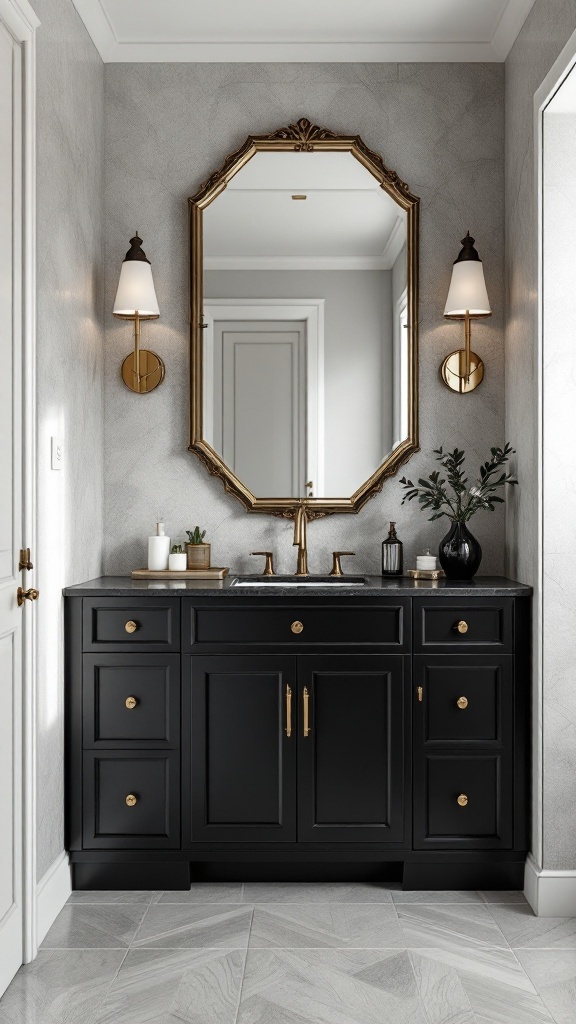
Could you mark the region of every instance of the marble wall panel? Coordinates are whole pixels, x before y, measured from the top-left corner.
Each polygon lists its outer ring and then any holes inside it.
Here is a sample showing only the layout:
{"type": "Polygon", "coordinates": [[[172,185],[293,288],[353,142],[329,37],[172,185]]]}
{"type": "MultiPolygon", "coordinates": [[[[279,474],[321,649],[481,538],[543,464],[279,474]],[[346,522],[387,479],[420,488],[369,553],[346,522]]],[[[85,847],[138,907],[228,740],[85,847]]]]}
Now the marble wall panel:
{"type": "MultiPolygon", "coordinates": [[[[326,64],[110,64],[105,67],[106,111],[105,187],[106,228],[105,503],[104,566],[106,573],[126,573],[145,562],[145,541],[160,514],[174,538],[198,523],[207,530],[215,563],[253,572],[256,566],[248,553],[256,548],[274,548],[279,571],[291,571],[295,562],[290,523],[247,513],[188,451],[188,258],[187,198],[249,133],[265,133],[303,116],[338,131],[359,133],[421,198],[421,452],[410,464],[410,475],[432,468],[431,450],[441,444],[466,448],[473,472],[490,447],[504,441],[503,258],[503,67],[495,64],[326,64]],[[132,345],[130,326],[114,320],[111,312],[121,261],[134,228],[138,227],[151,260],[161,312],[160,320],[143,326],[143,343],[159,353],[167,364],[164,385],[145,398],[128,393],[120,379],[118,367],[132,345]],[[447,390],[438,377],[443,356],[464,344],[461,325],[444,322],[442,315],[453,262],[467,228],[477,237],[495,316],[474,326],[474,346],[486,362],[483,386],[465,399],[447,390]]],[[[446,521],[429,524],[414,505],[400,509],[401,491],[396,477],[356,516],[334,516],[312,524],[309,530],[310,571],[327,571],[332,549],[344,546],[357,552],[356,571],[379,571],[381,542],[390,519],[395,519],[411,565],[417,551],[435,546],[446,531],[446,521]]],[[[504,518],[497,513],[477,517],[472,525],[484,549],[483,573],[502,572],[504,564],[504,518]]]]}

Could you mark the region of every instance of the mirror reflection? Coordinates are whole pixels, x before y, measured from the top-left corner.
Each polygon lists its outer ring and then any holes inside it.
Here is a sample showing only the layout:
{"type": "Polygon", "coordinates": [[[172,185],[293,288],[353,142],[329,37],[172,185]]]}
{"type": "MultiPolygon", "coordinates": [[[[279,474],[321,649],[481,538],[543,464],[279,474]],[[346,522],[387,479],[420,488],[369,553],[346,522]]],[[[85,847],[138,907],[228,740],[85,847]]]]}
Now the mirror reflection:
{"type": "Polygon", "coordinates": [[[407,214],[350,152],[257,152],[204,211],[203,437],[254,495],[272,498],[352,496],[408,435],[407,214]]]}

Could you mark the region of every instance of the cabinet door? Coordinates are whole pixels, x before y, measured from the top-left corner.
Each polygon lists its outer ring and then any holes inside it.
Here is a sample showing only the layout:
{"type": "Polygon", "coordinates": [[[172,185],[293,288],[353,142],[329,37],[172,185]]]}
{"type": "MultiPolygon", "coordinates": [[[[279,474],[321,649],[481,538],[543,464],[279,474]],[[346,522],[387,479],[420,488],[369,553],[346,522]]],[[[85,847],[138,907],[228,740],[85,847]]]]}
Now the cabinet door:
{"type": "Polygon", "coordinates": [[[271,656],[194,656],[187,660],[190,667],[191,721],[191,837],[192,841],[237,842],[293,842],[296,838],[296,704],[295,658],[271,656]]]}
{"type": "Polygon", "coordinates": [[[343,655],[339,656],[301,656],[298,660],[299,685],[298,758],[298,840],[308,842],[356,842],[403,843],[405,800],[408,795],[404,750],[405,712],[404,658],[397,656],[343,655]]]}

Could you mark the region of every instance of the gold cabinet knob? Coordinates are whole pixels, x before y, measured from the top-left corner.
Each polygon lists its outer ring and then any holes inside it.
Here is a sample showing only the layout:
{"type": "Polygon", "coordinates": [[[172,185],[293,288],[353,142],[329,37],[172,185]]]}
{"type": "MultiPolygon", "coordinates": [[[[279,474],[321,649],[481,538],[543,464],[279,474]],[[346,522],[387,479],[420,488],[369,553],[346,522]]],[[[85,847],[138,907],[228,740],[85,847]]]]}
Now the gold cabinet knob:
{"type": "Polygon", "coordinates": [[[22,587],[18,587],[17,592],[17,603],[20,608],[26,600],[32,601],[36,601],[39,596],[39,591],[34,588],[30,588],[24,591],[22,587]]]}
{"type": "Polygon", "coordinates": [[[131,634],[138,630],[139,626],[137,622],[133,620],[130,620],[125,623],[125,631],[130,634],[131,634]]]}
{"type": "Polygon", "coordinates": [[[304,627],[301,621],[295,620],[291,625],[291,631],[295,634],[299,634],[303,631],[304,627]]]}
{"type": "Polygon", "coordinates": [[[468,706],[468,699],[464,696],[460,696],[462,697],[459,697],[456,703],[458,708],[461,709],[466,709],[468,706]]]}
{"type": "Polygon", "coordinates": [[[132,807],[136,805],[138,799],[136,795],[132,794],[128,794],[125,798],[125,802],[128,807],[132,807]]]}
{"type": "Polygon", "coordinates": [[[125,705],[127,709],[133,709],[137,706],[138,702],[137,698],[133,696],[128,696],[125,701],[125,705]]]}
{"type": "Polygon", "coordinates": [[[468,799],[467,795],[463,794],[460,794],[457,798],[457,802],[460,807],[466,807],[468,803],[468,799]]]}
{"type": "Polygon", "coordinates": [[[469,628],[468,623],[464,620],[460,620],[456,625],[457,631],[461,634],[466,634],[469,628]]]}

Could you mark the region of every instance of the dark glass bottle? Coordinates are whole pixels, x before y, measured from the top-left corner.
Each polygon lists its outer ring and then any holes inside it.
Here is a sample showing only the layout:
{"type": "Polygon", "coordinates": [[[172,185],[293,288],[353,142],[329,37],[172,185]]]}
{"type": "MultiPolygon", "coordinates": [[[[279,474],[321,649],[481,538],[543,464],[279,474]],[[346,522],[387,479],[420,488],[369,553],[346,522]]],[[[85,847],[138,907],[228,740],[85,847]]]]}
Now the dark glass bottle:
{"type": "Polygon", "coordinates": [[[394,522],[390,522],[390,527],[388,536],[382,544],[382,576],[401,576],[403,571],[403,543],[398,539],[394,522]]]}

